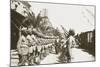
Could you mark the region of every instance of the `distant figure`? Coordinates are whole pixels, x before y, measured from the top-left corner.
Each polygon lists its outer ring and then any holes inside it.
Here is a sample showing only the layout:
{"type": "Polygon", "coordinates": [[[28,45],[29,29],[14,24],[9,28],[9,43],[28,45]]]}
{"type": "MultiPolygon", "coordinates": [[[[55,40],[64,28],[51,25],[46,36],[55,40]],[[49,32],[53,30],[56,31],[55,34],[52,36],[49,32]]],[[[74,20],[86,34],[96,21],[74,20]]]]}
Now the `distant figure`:
{"type": "Polygon", "coordinates": [[[55,46],[54,44],[55,47],[55,51],[57,55],[58,53],[58,39],[55,40],[55,46]]]}

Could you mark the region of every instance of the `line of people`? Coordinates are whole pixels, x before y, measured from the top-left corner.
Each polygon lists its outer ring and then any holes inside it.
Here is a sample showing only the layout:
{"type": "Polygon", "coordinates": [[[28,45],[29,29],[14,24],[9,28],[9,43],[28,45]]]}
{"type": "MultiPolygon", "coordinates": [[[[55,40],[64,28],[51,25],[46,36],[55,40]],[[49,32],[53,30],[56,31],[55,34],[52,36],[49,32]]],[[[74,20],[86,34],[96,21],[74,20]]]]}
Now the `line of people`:
{"type": "Polygon", "coordinates": [[[28,65],[39,64],[41,60],[49,54],[49,52],[53,51],[52,50],[52,44],[47,43],[49,44],[46,43],[44,46],[42,43],[42,46],[40,42],[39,44],[39,41],[36,37],[32,31],[34,28],[28,27],[22,27],[20,32],[19,35],[19,39],[17,44],[17,48],[19,57],[19,61],[18,65],[28,65]]]}
{"type": "MultiPolygon", "coordinates": [[[[29,65],[40,64],[40,61],[48,55],[49,53],[54,52],[57,54],[61,53],[60,54],[59,58],[61,62],[62,61],[66,61],[67,59],[67,62],[71,62],[72,55],[72,51],[73,45],[74,47],[76,43],[75,42],[74,34],[76,34],[72,31],[69,31],[69,33],[67,39],[53,39],[53,40],[51,39],[52,42],[44,44],[44,41],[43,44],[38,40],[39,38],[42,42],[41,38],[36,37],[36,34],[35,36],[33,32],[32,32],[34,28],[32,27],[22,27],[20,32],[19,35],[19,39],[17,45],[18,43],[17,48],[19,57],[19,61],[18,65],[29,65]],[[61,41],[64,40],[64,42],[61,41]]],[[[47,40],[49,39],[45,39],[43,40],[47,40]]],[[[47,42],[49,42],[48,40],[47,42]]]]}

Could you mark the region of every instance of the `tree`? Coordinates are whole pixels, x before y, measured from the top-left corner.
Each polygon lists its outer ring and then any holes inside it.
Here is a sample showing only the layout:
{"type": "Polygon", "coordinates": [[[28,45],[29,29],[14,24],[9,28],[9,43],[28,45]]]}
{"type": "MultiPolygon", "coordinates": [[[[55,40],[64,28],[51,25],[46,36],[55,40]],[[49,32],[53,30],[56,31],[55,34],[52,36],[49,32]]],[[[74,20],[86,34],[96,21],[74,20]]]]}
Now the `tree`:
{"type": "Polygon", "coordinates": [[[58,36],[61,37],[61,33],[58,28],[57,26],[57,28],[53,30],[53,34],[54,36],[58,36]]]}

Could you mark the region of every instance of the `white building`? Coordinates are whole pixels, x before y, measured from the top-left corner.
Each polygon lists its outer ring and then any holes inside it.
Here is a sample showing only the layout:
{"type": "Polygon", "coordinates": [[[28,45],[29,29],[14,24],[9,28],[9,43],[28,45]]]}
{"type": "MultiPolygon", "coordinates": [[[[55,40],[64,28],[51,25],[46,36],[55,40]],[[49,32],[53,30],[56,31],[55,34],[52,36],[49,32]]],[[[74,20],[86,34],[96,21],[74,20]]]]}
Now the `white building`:
{"type": "Polygon", "coordinates": [[[19,13],[25,17],[29,16],[28,15],[27,13],[30,13],[28,12],[32,13],[32,11],[30,9],[31,6],[28,2],[24,1],[15,0],[11,0],[11,9],[14,10],[19,13]]]}

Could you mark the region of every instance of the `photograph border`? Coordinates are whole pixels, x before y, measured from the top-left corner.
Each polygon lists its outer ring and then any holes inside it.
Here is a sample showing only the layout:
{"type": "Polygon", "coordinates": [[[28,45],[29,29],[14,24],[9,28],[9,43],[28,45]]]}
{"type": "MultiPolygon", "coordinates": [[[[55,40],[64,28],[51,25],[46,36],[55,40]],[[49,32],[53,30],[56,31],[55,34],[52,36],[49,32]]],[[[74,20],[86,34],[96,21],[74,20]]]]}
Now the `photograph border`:
{"type": "MultiPolygon", "coordinates": [[[[64,3],[53,2],[49,2],[35,1],[25,1],[28,2],[40,3],[49,4],[55,4],[64,5],[68,5],[81,6],[89,6],[94,7],[94,22],[95,36],[95,56],[93,61],[86,61],[74,62],[70,62],[73,63],[81,63],[94,62],[96,61],[96,5],[92,5],[82,4],[78,4],[64,3]]],[[[16,66],[11,66],[11,32],[12,34],[11,27],[11,0],[10,1],[10,67],[18,67],[16,66]]],[[[69,63],[54,63],[50,64],[46,64],[32,65],[25,65],[20,67],[31,66],[37,66],[44,65],[48,65],[61,64],[71,64],[69,63]]],[[[22,0],[18,0],[21,1],[22,1],[22,0]]],[[[23,0],[24,1],[26,0],[23,0]]]]}

